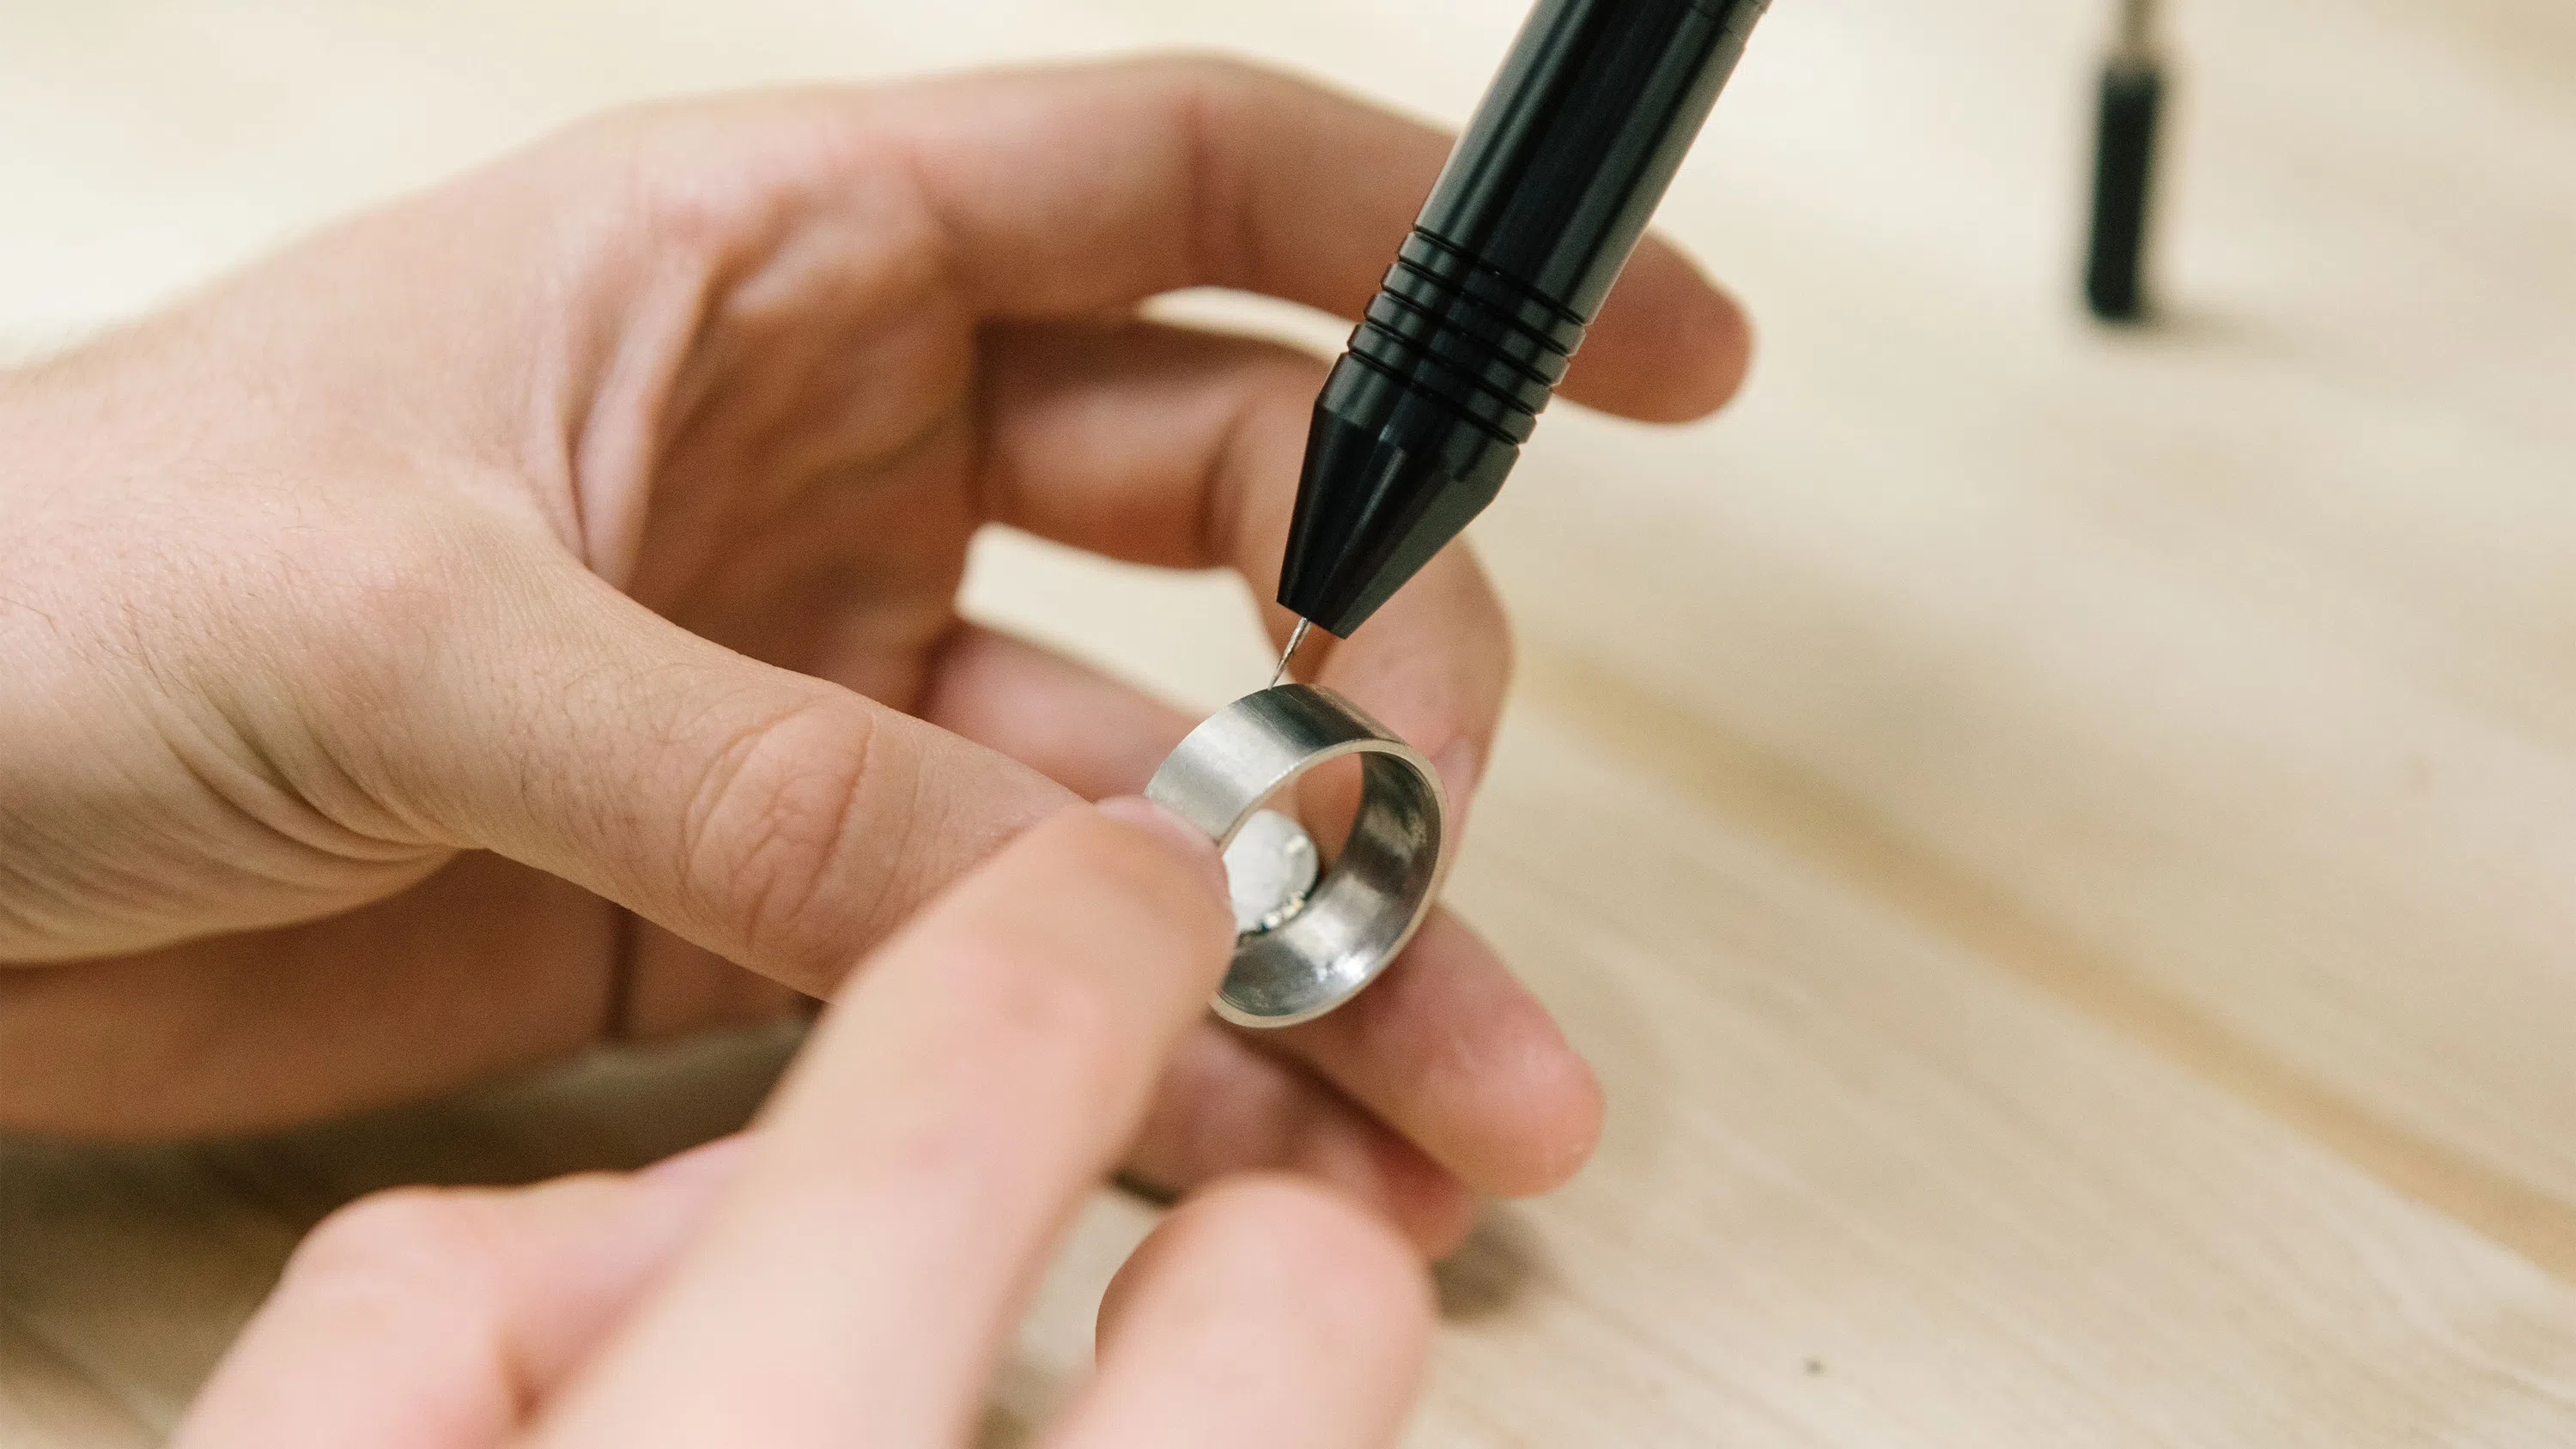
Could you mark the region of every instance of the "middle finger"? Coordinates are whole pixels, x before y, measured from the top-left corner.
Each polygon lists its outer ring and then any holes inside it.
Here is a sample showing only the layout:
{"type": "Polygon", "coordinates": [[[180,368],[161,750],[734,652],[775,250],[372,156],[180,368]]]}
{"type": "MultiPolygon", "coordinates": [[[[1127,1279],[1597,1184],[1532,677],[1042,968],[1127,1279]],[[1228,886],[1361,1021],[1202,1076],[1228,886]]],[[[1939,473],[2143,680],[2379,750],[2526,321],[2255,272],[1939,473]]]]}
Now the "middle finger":
{"type": "MultiPolygon", "coordinates": [[[[1319,360],[1277,344],[1142,321],[1032,324],[986,330],[983,501],[994,520],[1109,557],[1169,568],[1232,566],[1255,594],[1274,642],[1284,642],[1295,617],[1273,602],[1314,399],[1324,374],[1319,360]]],[[[1469,549],[1445,548],[1350,641],[1317,638],[1301,653],[1299,674],[1337,687],[1438,764],[1451,798],[1463,809],[1482,771],[1510,675],[1511,644],[1504,614],[1469,549]]]]}

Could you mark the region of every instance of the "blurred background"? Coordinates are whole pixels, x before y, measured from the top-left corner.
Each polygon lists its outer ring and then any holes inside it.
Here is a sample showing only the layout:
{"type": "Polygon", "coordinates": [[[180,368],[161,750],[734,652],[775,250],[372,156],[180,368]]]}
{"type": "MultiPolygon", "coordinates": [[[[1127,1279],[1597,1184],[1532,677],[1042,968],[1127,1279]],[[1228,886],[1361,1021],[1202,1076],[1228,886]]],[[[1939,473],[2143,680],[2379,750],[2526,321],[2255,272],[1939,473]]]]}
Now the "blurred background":
{"type": "MultiPolygon", "coordinates": [[[[1659,222],[1749,303],[1762,339],[1749,391],[1719,419],[1672,431],[1553,409],[1477,539],[1515,609],[1524,673],[1453,895],[1562,1015],[1613,1093],[1612,1127],[1595,1168],[1554,1199],[1499,1209],[1442,1279],[1449,1319],[1421,1444],[2566,1444],[2576,1437],[2576,10],[2562,0],[2187,0],[2164,7],[2170,80],[2146,327],[2095,324],[2079,293],[2096,79],[2113,7],[2083,0],[1776,0],[1659,222]]],[[[1235,51],[1457,125],[1522,17],[1511,0],[471,0],[425,7],[382,0],[0,1],[0,357],[29,357],[144,309],[330,217],[455,172],[587,112],[641,97],[1175,47],[1235,51]]],[[[311,1216],[378,1180],[512,1176],[658,1151],[740,1115],[784,1043],[745,1038],[254,1143],[138,1151],[0,1142],[0,1444],[153,1442],[311,1216]]],[[[1269,657],[1232,582],[1115,568],[1000,536],[980,546],[969,606],[1205,709],[1263,683],[1269,657]]],[[[1090,1300],[1146,1211],[1107,1197],[1085,1222],[997,1394],[995,1439],[1022,1434],[1086,1354],[1090,1300]]],[[[1188,294],[1159,306],[1333,348],[1346,324],[1240,298],[1188,294]]]]}

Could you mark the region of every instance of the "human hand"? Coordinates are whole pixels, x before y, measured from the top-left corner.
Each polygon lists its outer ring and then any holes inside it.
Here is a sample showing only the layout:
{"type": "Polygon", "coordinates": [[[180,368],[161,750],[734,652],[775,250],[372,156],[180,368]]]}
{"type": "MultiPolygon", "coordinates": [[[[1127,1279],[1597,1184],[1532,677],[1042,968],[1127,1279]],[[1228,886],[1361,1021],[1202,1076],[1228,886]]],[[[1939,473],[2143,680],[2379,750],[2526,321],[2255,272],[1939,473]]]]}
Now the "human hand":
{"type": "MultiPolygon", "coordinates": [[[[631,1176],[581,1176],[519,1191],[403,1191],[349,1207],[310,1237],[175,1436],[179,1449],[488,1449],[502,1445],[963,1445],[975,1431],[988,1379],[1070,1214],[1136,1131],[1164,1059],[1196,1025],[1230,951],[1232,931],[1214,851],[1183,824],[1134,799],[1055,815],[957,885],[879,953],[838,1002],[754,1131],[631,1176]]],[[[1419,1380],[1431,1319],[1425,1275],[1407,1245],[1367,1215],[1309,1187],[1256,1176],[1217,1183],[1167,1217],[1115,1279],[1102,1312],[1098,1370],[1046,1441],[1057,1446],[1357,1446],[1392,1440],[1419,1380]]]]}
{"type": "MultiPolygon", "coordinates": [[[[1320,363],[1275,346],[1136,320],[1139,299],[1188,284],[1234,285],[1349,313],[1365,302],[1446,149],[1436,134],[1286,80],[1217,62],[1150,62],[663,106],[591,122],[480,173],[332,229],[160,316],[0,384],[0,960],[46,965],[0,973],[0,1125],[136,1135],[243,1129],[418,1093],[620,1036],[648,1037],[777,1011],[824,992],[931,893],[1071,798],[1134,790],[1188,722],[1122,686],[957,620],[953,596],[971,533],[993,521],[1148,564],[1233,567],[1269,597],[1320,363]]],[[[1251,1165],[1295,1166],[1340,1182],[1435,1246],[1464,1230],[1470,1190],[1539,1191],[1580,1164],[1600,1111],[1591,1076],[1482,942],[1445,915],[1352,1007],[1259,1043],[1208,1022],[1179,1049],[1127,1166],[1172,1190],[1251,1165]]],[[[1453,548],[1321,666],[1321,675],[1440,761],[1456,799],[1473,790],[1509,666],[1505,622],[1469,554],[1453,548]]],[[[1567,393],[1644,417],[1680,418],[1716,405],[1742,371],[1742,319],[1670,251],[1650,242],[1595,327],[1567,393]]]]}

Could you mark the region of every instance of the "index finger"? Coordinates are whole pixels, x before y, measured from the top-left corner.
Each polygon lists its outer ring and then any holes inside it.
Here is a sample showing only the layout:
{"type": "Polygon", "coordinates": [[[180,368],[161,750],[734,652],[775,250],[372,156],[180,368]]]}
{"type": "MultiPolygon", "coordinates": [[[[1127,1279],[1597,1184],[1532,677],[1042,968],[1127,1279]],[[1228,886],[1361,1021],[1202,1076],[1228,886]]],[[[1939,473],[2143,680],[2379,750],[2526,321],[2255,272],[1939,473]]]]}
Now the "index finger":
{"type": "Polygon", "coordinates": [[[856,976],[773,1103],[737,1184],[669,1278],[565,1398],[542,1443],[838,1445],[864,1424],[870,1443],[963,1443],[994,1360],[1063,1222],[1131,1138],[1172,1042],[1197,1019],[1229,956],[1233,929],[1213,849],[1180,824],[1134,801],[1066,810],[1030,832],[952,889],[856,976]]]}
{"type": "MultiPolygon", "coordinates": [[[[1108,556],[1168,567],[1231,566],[1245,577],[1275,643],[1286,639],[1294,617],[1274,599],[1321,363],[1270,343],[1144,322],[993,327],[984,339],[986,376],[982,497],[996,521],[1108,556]]],[[[1511,672],[1511,643],[1504,611],[1470,549],[1461,541],[1440,552],[1349,641],[1315,639],[1297,657],[1296,674],[1338,688],[1439,764],[1454,805],[1465,806],[1482,772],[1511,672]]]]}
{"type": "MultiPolygon", "coordinates": [[[[1304,81],[1231,60],[1179,58],[1028,70],[945,79],[872,94],[860,115],[867,134],[897,143],[940,233],[945,271],[980,315],[1026,319],[1085,317],[1188,286],[1215,286],[1264,293],[1355,319],[1373,296],[1451,148],[1448,134],[1304,81]]],[[[1574,400],[1648,420],[1686,420],[1719,407],[1742,381],[1750,339],[1742,311],[1664,240],[1649,237],[1639,248],[1588,335],[1564,386],[1574,400]]]]}

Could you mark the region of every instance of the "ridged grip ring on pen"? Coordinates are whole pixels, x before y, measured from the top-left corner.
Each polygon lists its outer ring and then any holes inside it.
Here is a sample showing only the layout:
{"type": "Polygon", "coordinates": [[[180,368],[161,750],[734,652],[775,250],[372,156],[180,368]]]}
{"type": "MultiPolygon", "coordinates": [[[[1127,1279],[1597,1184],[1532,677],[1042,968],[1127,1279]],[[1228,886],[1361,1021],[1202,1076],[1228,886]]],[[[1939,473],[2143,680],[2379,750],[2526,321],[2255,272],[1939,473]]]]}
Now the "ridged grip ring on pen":
{"type": "Polygon", "coordinates": [[[1475,259],[1429,230],[1417,227],[1408,238],[1350,341],[1348,355],[1448,402],[1460,415],[1512,445],[1526,440],[1584,336],[1583,320],[1535,288],[1475,259]]]}
{"type": "Polygon", "coordinates": [[[1223,850],[1258,809],[1308,772],[1330,761],[1356,755],[1362,763],[1362,798],[1341,850],[1302,908],[1275,929],[1239,935],[1230,967],[1212,1005],[1220,1017],[1242,1026],[1272,1028],[1313,1020],[1352,998],[1388,965],[1411,939],[1435,900],[1441,871],[1446,802],[1436,769],[1427,759],[1335,692],[1289,683],[1242,698],[1199,725],[1163,763],[1145,789],[1147,796],[1201,829],[1223,850]]]}

